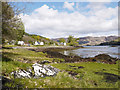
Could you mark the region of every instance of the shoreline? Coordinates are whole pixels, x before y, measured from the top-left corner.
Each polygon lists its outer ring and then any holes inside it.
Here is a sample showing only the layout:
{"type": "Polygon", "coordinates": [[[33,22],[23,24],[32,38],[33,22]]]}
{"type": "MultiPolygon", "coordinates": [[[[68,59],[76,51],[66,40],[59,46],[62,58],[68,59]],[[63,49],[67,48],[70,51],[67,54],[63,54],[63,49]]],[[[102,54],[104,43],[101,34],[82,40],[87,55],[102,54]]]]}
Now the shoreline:
{"type": "Polygon", "coordinates": [[[61,49],[72,49],[79,48],[83,48],[83,46],[44,46],[32,47],[27,47],[21,46],[17,46],[15,47],[1,47],[3,48],[16,49],[20,48],[29,49],[50,49],[48,48],[52,49],[50,48],[61,49]]]}
{"type": "Polygon", "coordinates": [[[36,47],[24,47],[18,46],[16,47],[6,47],[9,49],[27,49],[32,51],[39,52],[47,53],[47,57],[51,58],[55,58],[64,59],[65,61],[65,63],[69,63],[70,61],[70,63],[79,62],[94,62],[105,63],[112,64],[116,64],[116,61],[120,59],[117,58],[114,58],[110,56],[107,54],[100,54],[93,57],[83,58],[79,56],[74,55],[76,56],[65,55],[58,52],[61,51],[68,50],[72,50],[80,48],[85,48],[82,46],[50,46],[36,47]]]}
{"type": "Polygon", "coordinates": [[[94,56],[96,57],[83,58],[79,56],[74,55],[76,56],[65,55],[58,52],[62,50],[79,49],[77,48],[73,47],[75,48],[71,47],[73,48],[61,48],[63,49],[59,48],[46,48],[42,49],[44,48],[40,49],[42,48],[32,49],[28,49],[36,52],[40,52],[47,53],[47,57],[51,58],[55,58],[64,59],[65,61],[65,63],[69,63],[82,62],[92,62],[105,63],[112,64],[116,64],[116,61],[120,59],[116,58],[114,58],[106,54],[101,54],[94,56]]]}

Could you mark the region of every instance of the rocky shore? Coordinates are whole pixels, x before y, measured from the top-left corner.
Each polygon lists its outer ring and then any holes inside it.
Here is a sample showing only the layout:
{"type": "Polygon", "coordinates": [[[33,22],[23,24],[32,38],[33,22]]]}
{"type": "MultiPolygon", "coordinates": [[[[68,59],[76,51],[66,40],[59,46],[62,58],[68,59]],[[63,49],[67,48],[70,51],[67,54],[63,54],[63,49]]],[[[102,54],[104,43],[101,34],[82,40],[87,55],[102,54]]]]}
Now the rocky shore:
{"type": "Polygon", "coordinates": [[[28,49],[33,51],[47,53],[47,57],[52,58],[58,58],[63,59],[66,61],[61,61],[62,64],[63,62],[67,63],[82,62],[92,62],[105,63],[112,64],[116,64],[116,61],[120,59],[117,58],[114,58],[106,54],[100,54],[94,57],[90,58],[83,58],[79,56],[72,56],[64,55],[58,52],[60,51],[75,49],[80,48],[84,48],[82,47],[64,47],[60,48],[62,47],[56,48],[50,47],[52,48],[42,48],[30,49],[28,49]]]}

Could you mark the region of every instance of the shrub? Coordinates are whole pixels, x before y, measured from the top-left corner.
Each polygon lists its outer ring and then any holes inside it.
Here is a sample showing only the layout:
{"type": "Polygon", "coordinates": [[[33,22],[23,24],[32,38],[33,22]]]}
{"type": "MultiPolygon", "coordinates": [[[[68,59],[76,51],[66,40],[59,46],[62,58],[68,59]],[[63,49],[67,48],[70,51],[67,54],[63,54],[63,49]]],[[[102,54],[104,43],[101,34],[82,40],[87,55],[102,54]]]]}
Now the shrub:
{"type": "Polygon", "coordinates": [[[64,62],[66,60],[58,58],[54,58],[53,61],[54,62],[61,63],[59,62],[64,62]]]}

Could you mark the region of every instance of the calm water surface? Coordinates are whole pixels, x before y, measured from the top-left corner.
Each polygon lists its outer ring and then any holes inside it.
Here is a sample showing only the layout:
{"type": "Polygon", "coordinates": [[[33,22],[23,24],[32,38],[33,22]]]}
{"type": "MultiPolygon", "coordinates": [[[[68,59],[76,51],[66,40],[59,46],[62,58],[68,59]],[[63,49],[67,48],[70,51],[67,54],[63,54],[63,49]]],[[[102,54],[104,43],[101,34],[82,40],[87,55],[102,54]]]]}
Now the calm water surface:
{"type": "Polygon", "coordinates": [[[120,58],[120,51],[119,53],[120,49],[120,46],[113,47],[109,46],[84,46],[84,48],[80,48],[75,50],[70,50],[59,52],[65,55],[77,55],[83,57],[83,58],[88,57],[93,57],[99,54],[107,54],[113,57],[120,58]]]}

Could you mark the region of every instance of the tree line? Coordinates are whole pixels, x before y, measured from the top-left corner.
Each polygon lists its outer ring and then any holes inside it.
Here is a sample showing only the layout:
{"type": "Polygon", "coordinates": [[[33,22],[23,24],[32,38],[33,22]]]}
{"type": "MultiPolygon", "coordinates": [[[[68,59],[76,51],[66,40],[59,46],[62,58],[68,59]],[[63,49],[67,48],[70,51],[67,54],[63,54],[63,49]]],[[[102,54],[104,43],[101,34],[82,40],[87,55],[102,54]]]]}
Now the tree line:
{"type": "Polygon", "coordinates": [[[78,46],[80,44],[76,41],[80,39],[78,38],[74,38],[74,36],[70,35],[67,39],[67,41],[63,38],[61,38],[60,37],[59,42],[64,42],[62,43],[67,42],[67,44],[70,46],[78,46]]]}

